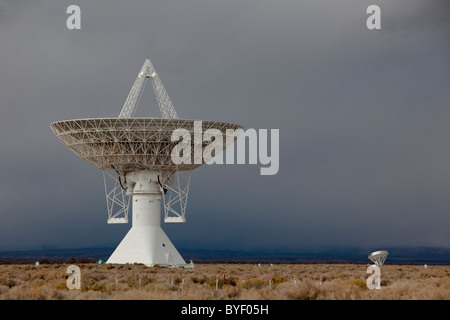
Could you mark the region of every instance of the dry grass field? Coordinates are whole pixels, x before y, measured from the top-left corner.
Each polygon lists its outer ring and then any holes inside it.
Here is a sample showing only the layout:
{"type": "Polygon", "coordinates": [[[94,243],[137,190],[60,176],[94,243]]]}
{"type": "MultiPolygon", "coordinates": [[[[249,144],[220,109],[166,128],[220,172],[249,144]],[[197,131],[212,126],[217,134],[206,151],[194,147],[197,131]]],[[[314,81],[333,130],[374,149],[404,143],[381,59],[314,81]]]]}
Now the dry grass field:
{"type": "Polygon", "coordinates": [[[366,280],[370,275],[366,273],[367,265],[353,264],[263,264],[196,264],[194,269],[161,268],[157,267],[152,268],[141,265],[112,265],[89,263],[80,263],[81,279],[81,289],[67,289],[67,278],[71,275],[67,273],[68,264],[42,264],[38,266],[26,264],[8,265],[0,265],[0,300],[142,300],[146,299],[155,300],[378,300],[450,300],[450,265],[432,265],[425,269],[423,265],[385,265],[381,267],[381,290],[369,290],[366,285],[366,280]],[[216,291],[216,278],[218,274],[218,288],[216,291]]]}

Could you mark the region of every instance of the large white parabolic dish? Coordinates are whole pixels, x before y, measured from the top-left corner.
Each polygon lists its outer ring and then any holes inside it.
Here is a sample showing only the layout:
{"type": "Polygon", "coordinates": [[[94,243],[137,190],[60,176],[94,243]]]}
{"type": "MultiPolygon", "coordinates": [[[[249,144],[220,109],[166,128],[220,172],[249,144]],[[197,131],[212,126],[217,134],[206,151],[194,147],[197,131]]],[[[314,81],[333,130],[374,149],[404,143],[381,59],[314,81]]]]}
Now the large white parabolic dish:
{"type": "MultiPolygon", "coordinates": [[[[174,199],[165,195],[167,190],[174,190],[171,186],[171,178],[180,171],[190,171],[211,160],[235,141],[242,130],[242,126],[230,123],[204,120],[179,119],[163,85],[148,57],[139,73],[119,116],[115,118],[94,118],[69,120],[54,122],[50,126],[55,135],[63,144],[84,160],[107,172],[112,171],[118,174],[121,188],[126,190],[126,195],[132,196],[132,227],[106,263],[143,263],[150,266],[156,265],[186,267],[187,265],[161,227],[161,204],[164,203],[165,222],[184,222],[184,212],[189,188],[178,188],[178,194],[174,199]],[[138,118],[133,116],[136,105],[140,98],[144,81],[151,78],[163,118],[138,118]],[[176,217],[168,217],[167,213],[175,202],[181,204],[181,214],[175,213],[176,217]],[[173,161],[173,151],[178,152],[180,147],[183,159],[190,157],[191,161],[173,161]],[[203,154],[203,149],[214,142],[214,155],[210,154],[207,160],[203,154]],[[173,134],[180,131],[184,133],[181,137],[173,134]],[[199,150],[202,157],[198,158],[199,150]]],[[[107,203],[116,203],[116,187],[112,187],[114,192],[107,192],[107,203]]],[[[118,218],[108,210],[108,222],[128,221],[128,218],[118,218]]],[[[123,212],[128,212],[129,205],[125,203],[123,212]]],[[[124,194],[122,189],[118,194],[124,194]]]]}
{"type": "MultiPolygon", "coordinates": [[[[177,129],[187,129],[193,137],[195,131],[200,130],[193,125],[201,120],[149,118],[93,118],[91,119],[82,119],[61,121],[55,122],[50,125],[57,138],[66,146],[83,159],[103,170],[112,170],[123,173],[146,169],[159,172],[166,171],[181,171],[194,169],[204,163],[198,164],[194,163],[188,164],[174,164],[171,158],[172,148],[179,143],[171,140],[172,132],[177,129]]],[[[222,133],[223,141],[223,149],[227,148],[227,143],[233,142],[237,137],[227,137],[227,129],[237,130],[243,127],[239,125],[224,122],[210,121],[201,121],[201,134],[210,129],[218,129],[222,133]]],[[[192,138],[192,159],[194,159],[194,138],[192,138]]]]}

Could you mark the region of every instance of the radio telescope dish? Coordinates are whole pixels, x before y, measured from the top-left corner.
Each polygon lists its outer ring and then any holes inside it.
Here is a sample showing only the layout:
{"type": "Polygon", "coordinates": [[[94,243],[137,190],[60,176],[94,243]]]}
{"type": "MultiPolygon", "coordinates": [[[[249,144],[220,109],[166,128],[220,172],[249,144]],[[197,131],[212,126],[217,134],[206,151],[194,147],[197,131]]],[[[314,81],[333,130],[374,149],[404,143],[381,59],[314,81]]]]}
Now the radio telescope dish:
{"type": "Polygon", "coordinates": [[[180,119],[164,87],[149,58],[147,57],[117,118],[93,118],[69,120],[54,122],[50,126],[57,138],[67,147],[84,160],[103,170],[108,213],[108,223],[128,223],[128,210],[132,206],[132,227],[106,263],[128,264],[141,263],[150,266],[158,265],[162,266],[193,267],[192,263],[187,264],[176,249],[161,227],[161,205],[163,204],[165,222],[185,222],[185,213],[190,181],[190,172],[210,160],[202,157],[198,162],[198,151],[202,154],[208,140],[217,142],[219,147],[214,149],[214,156],[225,149],[235,141],[242,130],[242,126],[235,124],[215,121],[180,119]],[[145,81],[151,79],[162,118],[137,118],[133,116],[140,100],[145,81]],[[174,162],[171,155],[182,143],[172,137],[175,131],[180,131],[192,139],[182,140],[186,149],[182,148],[182,157],[193,161],[174,162]],[[199,143],[198,136],[203,138],[199,143]]]}
{"type": "Polygon", "coordinates": [[[368,255],[368,258],[378,266],[382,266],[384,263],[389,253],[385,250],[381,250],[373,252],[372,253],[368,255]]]}

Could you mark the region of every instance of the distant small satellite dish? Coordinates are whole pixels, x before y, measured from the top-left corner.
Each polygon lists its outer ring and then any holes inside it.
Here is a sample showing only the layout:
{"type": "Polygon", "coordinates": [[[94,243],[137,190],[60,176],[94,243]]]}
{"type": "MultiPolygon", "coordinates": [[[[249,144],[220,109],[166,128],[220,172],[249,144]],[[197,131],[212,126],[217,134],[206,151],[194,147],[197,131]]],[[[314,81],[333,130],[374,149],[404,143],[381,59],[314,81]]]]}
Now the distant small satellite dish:
{"type": "Polygon", "coordinates": [[[385,250],[379,250],[381,251],[376,251],[369,254],[368,258],[378,266],[382,266],[384,263],[389,253],[385,250]]]}
{"type": "Polygon", "coordinates": [[[39,266],[39,262],[35,262],[35,266],[39,266]]]}

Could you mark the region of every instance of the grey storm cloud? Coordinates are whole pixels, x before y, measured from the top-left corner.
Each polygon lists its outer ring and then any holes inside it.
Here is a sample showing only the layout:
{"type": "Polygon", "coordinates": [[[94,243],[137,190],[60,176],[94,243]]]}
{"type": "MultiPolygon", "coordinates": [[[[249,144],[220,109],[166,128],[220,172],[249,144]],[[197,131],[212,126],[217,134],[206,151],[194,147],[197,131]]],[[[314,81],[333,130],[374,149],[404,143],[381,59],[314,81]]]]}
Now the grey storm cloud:
{"type": "MultiPolygon", "coordinates": [[[[38,1],[0,1],[0,131],[1,137],[0,250],[36,248],[48,246],[67,247],[115,245],[130,227],[106,225],[106,208],[101,171],[69,152],[53,135],[48,124],[55,121],[80,118],[117,116],[146,56],[150,56],[180,117],[233,122],[250,129],[280,129],[280,170],[275,176],[260,176],[259,165],[206,165],[193,172],[186,223],[163,226],[177,247],[224,249],[281,248],[292,249],[328,246],[449,246],[450,138],[450,81],[449,2],[444,0],[308,1],[179,1],[66,1],[42,0],[38,1]],[[367,7],[373,3],[381,7],[381,30],[367,30],[367,7]],[[73,3],[81,7],[81,30],[68,30],[66,8],[73,3]]],[[[147,89],[138,110],[138,116],[160,116],[152,91],[147,89]]]]}

